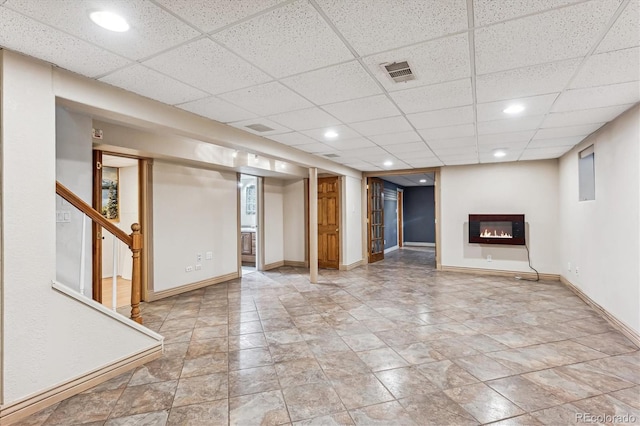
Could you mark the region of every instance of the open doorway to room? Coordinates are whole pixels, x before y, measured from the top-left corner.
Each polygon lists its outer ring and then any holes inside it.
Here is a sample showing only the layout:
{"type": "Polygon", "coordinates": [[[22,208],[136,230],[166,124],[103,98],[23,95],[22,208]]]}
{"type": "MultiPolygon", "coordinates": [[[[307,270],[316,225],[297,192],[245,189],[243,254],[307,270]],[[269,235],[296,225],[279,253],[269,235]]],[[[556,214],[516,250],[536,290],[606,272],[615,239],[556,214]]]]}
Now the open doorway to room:
{"type": "Polygon", "coordinates": [[[374,177],[368,177],[367,183],[368,253],[368,259],[369,263],[377,262],[397,250],[415,250],[432,252],[435,266],[437,261],[438,248],[436,244],[437,238],[437,203],[438,195],[435,187],[437,171],[411,174],[390,174],[374,177]]]}
{"type": "Polygon", "coordinates": [[[258,270],[259,260],[259,250],[258,237],[259,219],[258,180],[256,176],[241,174],[239,178],[240,210],[240,245],[241,257],[242,275],[246,275],[254,272],[258,270]]]}
{"type": "MultiPolygon", "coordinates": [[[[139,212],[139,163],[137,159],[117,156],[109,154],[102,154],[101,168],[100,203],[100,210],[104,216],[127,234],[131,233],[131,224],[140,223],[139,212]]],[[[113,235],[103,229],[100,241],[101,245],[100,249],[101,255],[99,259],[101,266],[101,303],[110,308],[119,308],[130,305],[131,295],[132,261],[130,250],[119,240],[113,235]]]]}

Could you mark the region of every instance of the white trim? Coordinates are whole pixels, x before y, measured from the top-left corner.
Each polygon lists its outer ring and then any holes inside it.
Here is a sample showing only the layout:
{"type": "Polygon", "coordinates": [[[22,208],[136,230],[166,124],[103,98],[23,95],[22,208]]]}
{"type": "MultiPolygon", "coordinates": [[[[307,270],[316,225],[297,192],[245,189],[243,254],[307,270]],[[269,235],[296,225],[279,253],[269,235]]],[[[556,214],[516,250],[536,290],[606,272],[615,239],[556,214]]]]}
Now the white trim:
{"type": "Polygon", "coordinates": [[[406,241],[402,244],[405,246],[411,246],[430,247],[435,247],[435,243],[423,242],[408,242],[406,241]]]}
{"type": "Polygon", "coordinates": [[[52,288],[104,314],[158,341],[163,343],[164,337],[157,333],[141,325],[134,321],[107,308],[103,305],[85,296],[78,293],[65,285],[54,280],[52,283],[52,288]]]}
{"type": "Polygon", "coordinates": [[[393,246],[384,250],[384,254],[391,253],[389,252],[395,251],[399,249],[399,247],[400,246],[397,245],[393,246]]]}

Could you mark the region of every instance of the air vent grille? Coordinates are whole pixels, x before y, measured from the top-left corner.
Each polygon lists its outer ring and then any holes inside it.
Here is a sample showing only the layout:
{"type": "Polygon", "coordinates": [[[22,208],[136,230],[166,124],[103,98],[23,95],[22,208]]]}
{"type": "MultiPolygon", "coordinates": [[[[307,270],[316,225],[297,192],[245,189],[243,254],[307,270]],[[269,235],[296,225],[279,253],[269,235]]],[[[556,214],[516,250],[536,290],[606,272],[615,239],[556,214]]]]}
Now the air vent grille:
{"type": "Polygon", "coordinates": [[[253,130],[257,132],[264,132],[273,131],[274,129],[262,124],[254,124],[245,126],[246,127],[253,130]]]}
{"type": "Polygon", "coordinates": [[[388,74],[392,80],[398,83],[416,79],[407,61],[402,62],[395,62],[384,66],[388,74]]]}

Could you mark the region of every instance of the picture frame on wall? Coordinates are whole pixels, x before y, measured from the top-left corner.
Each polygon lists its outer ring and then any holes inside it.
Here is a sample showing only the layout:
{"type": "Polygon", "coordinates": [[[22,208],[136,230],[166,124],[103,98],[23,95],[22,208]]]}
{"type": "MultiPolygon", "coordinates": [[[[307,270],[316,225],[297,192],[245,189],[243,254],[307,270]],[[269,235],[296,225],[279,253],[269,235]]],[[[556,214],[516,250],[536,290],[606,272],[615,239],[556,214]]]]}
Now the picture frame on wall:
{"type": "Polygon", "coordinates": [[[119,214],[119,169],[115,167],[102,166],[101,203],[101,211],[103,216],[107,219],[113,222],[119,222],[120,215],[119,214]]]}

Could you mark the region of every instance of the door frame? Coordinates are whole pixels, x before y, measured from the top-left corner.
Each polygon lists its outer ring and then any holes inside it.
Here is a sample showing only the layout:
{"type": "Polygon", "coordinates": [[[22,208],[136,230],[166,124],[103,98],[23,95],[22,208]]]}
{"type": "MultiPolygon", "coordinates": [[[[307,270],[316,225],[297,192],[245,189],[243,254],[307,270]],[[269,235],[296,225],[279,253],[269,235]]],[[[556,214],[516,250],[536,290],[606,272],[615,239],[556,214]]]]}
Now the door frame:
{"type": "Polygon", "coordinates": [[[362,221],[362,235],[363,257],[364,263],[369,263],[368,258],[368,243],[367,236],[370,231],[369,226],[366,221],[367,217],[368,193],[367,182],[367,177],[379,177],[426,173],[434,173],[435,223],[435,234],[436,245],[435,249],[436,265],[437,271],[442,269],[442,261],[441,256],[442,252],[441,243],[441,167],[434,167],[432,168],[424,168],[370,172],[363,172],[362,187],[362,203],[364,215],[362,221]]]}
{"type": "MultiPolygon", "coordinates": [[[[93,172],[92,207],[100,212],[102,199],[101,195],[102,167],[102,161],[103,155],[115,156],[134,159],[138,160],[138,220],[143,238],[143,249],[141,253],[141,301],[149,301],[149,297],[153,290],[151,283],[153,283],[153,265],[152,204],[152,170],[153,160],[141,157],[102,150],[93,147],[93,172]]],[[[92,220],[92,282],[93,300],[102,303],[102,234],[101,227],[92,220]]],[[[125,233],[130,234],[132,230],[124,230],[125,233]]]]}
{"type": "Polygon", "coordinates": [[[403,193],[403,189],[397,188],[397,228],[398,248],[402,248],[404,240],[403,225],[403,193]]]}

